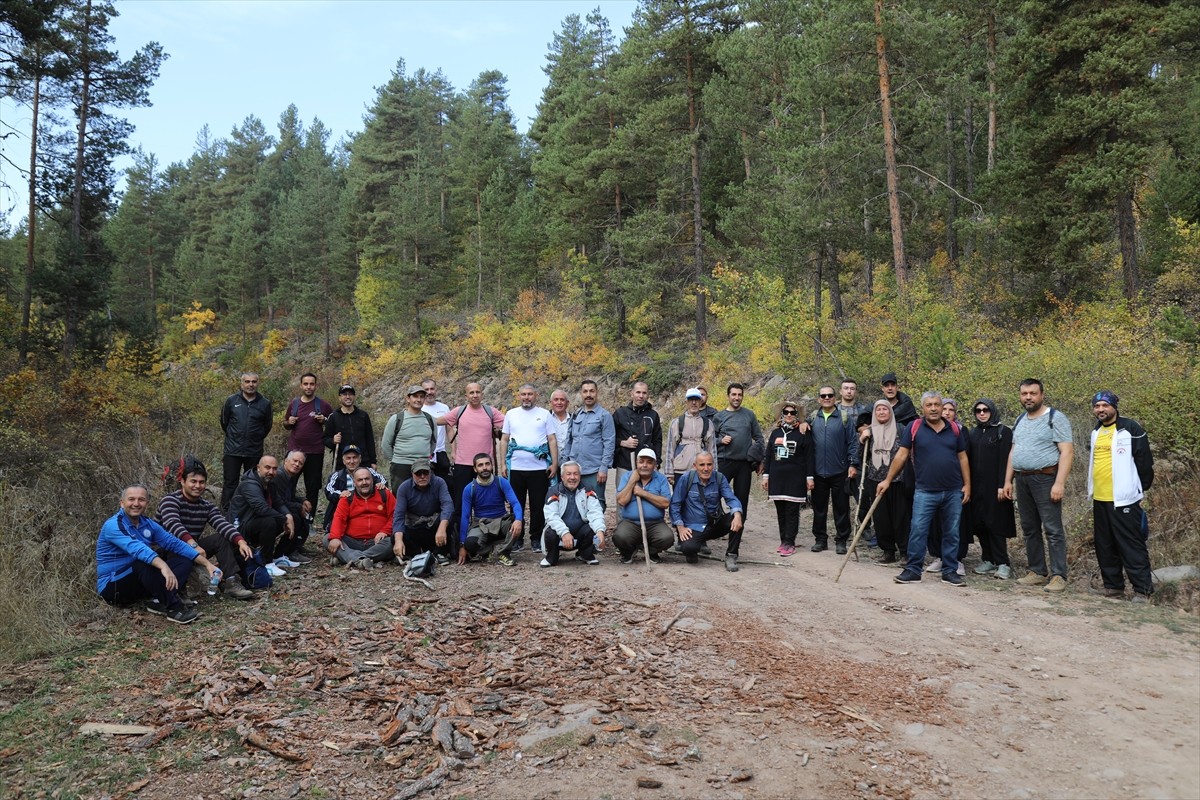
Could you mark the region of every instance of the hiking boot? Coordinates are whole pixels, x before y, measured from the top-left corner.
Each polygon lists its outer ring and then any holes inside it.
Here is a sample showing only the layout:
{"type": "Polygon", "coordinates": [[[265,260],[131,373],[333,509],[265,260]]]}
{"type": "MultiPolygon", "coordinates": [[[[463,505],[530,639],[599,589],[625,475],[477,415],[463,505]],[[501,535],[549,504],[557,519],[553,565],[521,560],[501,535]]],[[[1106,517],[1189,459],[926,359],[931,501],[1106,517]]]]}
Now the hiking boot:
{"type": "Polygon", "coordinates": [[[1124,598],[1125,594],[1124,589],[1117,589],[1106,587],[1102,589],[1100,594],[1106,598],[1124,598]]]}
{"type": "Polygon", "coordinates": [[[234,577],[230,577],[225,579],[222,583],[223,592],[226,597],[237,600],[248,600],[254,598],[254,593],[243,586],[238,578],[234,577]]]}
{"type": "Polygon", "coordinates": [[[965,588],[966,583],[963,577],[956,573],[951,573],[949,574],[945,574],[941,577],[942,582],[958,588],[965,588]]]}
{"type": "Polygon", "coordinates": [[[1134,592],[1131,602],[1141,604],[1150,603],[1151,601],[1150,596],[1148,595],[1137,592],[1134,592]]]}
{"type": "Polygon", "coordinates": [[[180,604],[166,611],[165,615],[168,621],[178,624],[184,625],[189,624],[197,619],[198,613],[195,609],[187,608],[180,604]]]}
{"type": "Polygon", "coordinates": [[[650,562],[656,564],[661,564],[665,563],[665,561],[661,554],[657,553],[650,553],[649,558],[650,562]]]}
{"type": "Polygon", "coordinates": [[[699,554],[707,556],[712,555],[711,549],[706,545],[702,545],[699,550],[699,554]]]}
{"type": "Polygon", "coordinates": [[[983,561],[973,570],[974,574],[981,575],[985,575],[993,573],[997,570],[997,566],[989,561],[983,561]]]}
{"type": "Polygon", "coordinates": [[[725,558],[725,567],[728,572],[737,572],[739,568],[737,561],[737,554],[727,554],[725,558]]]}
{"type": "Polygon", "coordinates": [[[600,563],[598,559],[593,556],[590,558],[586,558],[581,555],[577,554],[574,559],[589,566],[597,565],[600,563]]]}
{"type": "Polygon", "coordinates": [[[539,567],[546,568],[553,566],[546,558],[542,558],[539,563],[539,567]]]}
{"type": "Polygon", "coordinates": [[[634,553],[620,553],[620,563],[626,565],[631,564],[634,559],[634,553]]]}
{"type": "Polygon", "coordinates": [[[1043,589],[1044,592],[1053,593],[1061,593],[1065,591],[1067,587],[1067,581],[1061,576],[1055,575],[1043,589]]]}
{"type": "Polygon", "coordinates": [[[836,542],[835,547],[836,554],[843,555],[847,554],[848,550],[848,546],[846,542],[836,542]]]}
{"type": "Polygon", "coordinates": [[[685,554],[685,558],[687,563],[692,565],[698,564],[699,559],[698,555],[694,554],[685,554]]]}
{"type": "Polygon", "coordinates": [[[941,573],[942,561],[940,558],[936,558],[925,567],[924,571],[930,573],[941,573]]]}
{"type": "Polygon", "coordinates": [[[892,579],[895,583],[902,584],[921,582],[922,578],[921,573],[912,572],[906,569],[892,579]]]}
{"type": "Polygon", "coordinates": [[[497,557],[497,563],[504,566],[509,567],[515,566],[516,564],[515,560],[509,555],[502,554],[497,557]]]}
{"type": "Polygon", "coordinates": [[[1048,578],[1033,572],[1031,572],[1017,580],[1017,584],[1023,586],[1043,586],[1048,583],[1048,578]]]}
{"type": "Polygon", "coordinates": [[[898,560],[895,552],[885,552],[882,556],[873,562],[880,565],[887,565],[897,563],[898,560]]]}
{"type": "Polygon", "coordinates": [[[1006,564],[1002,564],[997,566],[994,576],[996,579],[1008,581],[1011,577],[1011,566],[1006,564]]]}
{"type": "Polygon", "coordinates": [[[811,546],[810,551],[815,553],[822,552],[827,550],[827,542],[823,541],[817,541],[811,546]]]}

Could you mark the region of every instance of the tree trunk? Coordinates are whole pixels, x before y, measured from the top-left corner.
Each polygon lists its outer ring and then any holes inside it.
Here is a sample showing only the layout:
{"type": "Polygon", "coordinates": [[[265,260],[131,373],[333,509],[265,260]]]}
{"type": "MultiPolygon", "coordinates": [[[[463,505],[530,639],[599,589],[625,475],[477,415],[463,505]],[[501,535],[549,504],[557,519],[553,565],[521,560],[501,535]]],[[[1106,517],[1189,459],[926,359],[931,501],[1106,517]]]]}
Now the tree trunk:
{"type": "Polygon", "coordinates": [[[817,252],[815,260],[816,267],[813,284],[814,290],[814,319],[817,336],[814,345],[814,354],[819,357],[821,353],[820,338],[822,334],[823,324],[823,262],[824,258],[822,250],[817,252]]]}
{"type": "Polygon", "coordinates": [[[748,146],[748,134],[744,129],[740,131],[743,150],[743,157],[744,177],[748,182],[751,177],[751,165],[748,146]]]}
{"type": "Polygon", "coordinates": [[[994,171],[997,140],[997,98],[998,94],[996,86],[996,47],[995,14],[994,10],[989,9],[987,16],[987,55],[988,93],[987,169],[988,174],[994,171]]]}
{"type": "Polygon", "coordinates": [[[835,248],[832,242],[826,241],[823,246],[825,262],[827,265],[826,276],[831,297],[831,315],[836,326],[844,323],[845,315],[840,288],[840,271],[835,248]]]}
{"type": "MultiPolygon", "coordinates": [[[[82,261],[84,257],[82,237],[82,213],[85,151],[88,117],[90,110],[90,94],[92,78],[92,66],[90,54],[90,36],[92,20],[92,0],[87,0],[80,43],[81,63],[81,77],[73,183],[71,224],[69,234],[71,248],[69,258],[69,268],[72,273],[82,272],[82,261]]],[[[68,291],[65,307],[62,354],[66,363],[70,367],[78,337],[79,320],[79,302],[74,291],[68,291]]]]}
{"type": "Polygon", "coordinates": [[[691,163],[692,215],[694,272],[697,284],[696,291],[695,330],[697,341],[704,342],[707,338],[706,301],[705,288],[703,284],[706,273],[704,261],[700,160],[700,137],[698,117],[696,107],[696,91],[694,85],[694,65],[690,51],[687,56],[687,81],[691,163]]]}
{"type": "Polygon", "coordinates": [[[477,313],[480,312],[482,304],[482,281],[483,275],[482,252],[482,225],[481,202],[481,192],[477,191],[475,198],[475,202],[477,215],[477,252],[476,256],[477,266],[477,313]]]}
{"type": "Polygon", "coordinates": [[[887,48],[883,27],[882,0],[875,0],[874,8],[876,31],[876,50],[881,102],[887,188],[897,292],[899,297],[904,297],[907,272],[903,233],[903,223],[900,206],[895,148],[895,139],[890,94],[890,76],[886,52],[887,48]]]}
{"type": "Polygon", "coordinates": [[[37,171],[37,153],[40,94],[40,73],[34,75],[32,99],[32,113],[29,178],[28,183],[28,211],[26,259],[21,304],[21,324],[18,349],[18,367],[23,367],[27,364],[31,320],[32,288],[35,263],[35,244],[37,225],[36,187],[37,171]]]}
{"type": "Polygon", "coordinates": [[[1134,213],[1132,193],[1123,191],[1116,197],[1116,208],[1125,298],[1132,303],[1137,302],[1140,286],[1136,242],[1136,222],[1134,213]]]}
{"type": "Polygon", "coordinates": [[[955,156],[955,148],[953,139],[954,123],[952,111],[948,108],[946,112],[945,127],[946,183],[952,190],[949,195],[949,201],[946,224],[946,249],[951,265],[958,262],[958,248],[957,233],[955,225],[958,214],[958,202],[956,181],[955,156]]]}
{"type": "MultiPolygon", "coordinates": [[[[975,197],[975,152],[973,104],[969,101],[964,108],[963,126],[964,131],[965,169],[966,193],[968,197],[975,197]]],[[[974,235],[969,228],[963,242],[963,257],[968,260],[972,257],[974,249],[974,235]]]]}
{"type": "Polygon", "coordinates": [[[866,204],[862,205],[863,215],[864,244],[863,251],[864,255],[863,276],[866,296],[869,298],[873,296],[873,275],[874,267],[872,255],[871,240],[873,228],[866,204]]]}

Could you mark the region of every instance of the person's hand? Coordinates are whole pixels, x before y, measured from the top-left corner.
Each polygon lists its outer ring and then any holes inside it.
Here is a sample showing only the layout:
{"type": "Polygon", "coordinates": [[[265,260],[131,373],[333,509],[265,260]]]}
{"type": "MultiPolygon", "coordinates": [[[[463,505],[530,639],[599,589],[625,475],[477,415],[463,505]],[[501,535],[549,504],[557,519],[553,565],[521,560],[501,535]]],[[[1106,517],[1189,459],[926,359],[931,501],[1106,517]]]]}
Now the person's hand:
{"type": "Polygon", "coordinates": [[[507,479],[508,477],[507,469],[505,463],[501,462],[497,469],[497,476],[507,479]]]}
{"type": "Polygon", "coordinates": [[[343,433],[339,432],[334,435],[333,440],[334,444],[340,444],[342,440],[342,434],[343,433]]]}
{"type": "Polygon", "coordinates": [[[523,522],[520,520],[515,520],[510,527],[511,534],[515,537],[520,535],[523,529],[523,522]]]}
{"type": "Polygon", "coordinates": [[[622,448],[627,449],[633,449],[637,447],[638,443],[638,438],[631,435],[621,442],[622,448]]]}
{"type": "Polygon", "coordinates": [[[812,479],[807,479],[806,484],[807,488],[810,492],[815,489],[815,481],[812,479]]]}
{"type": "Polygon", "coordinates": [[[252,549],[245,540],[240,540],[237,545],[239,554],[243,560],[249,560],[253,555],[252,549]]]}
{"type": "Polygon", "coordinates": [[[378,532],[373,538],[374,544],[379,544],[390,535],[392,535],[387,532],[378,532]]]}
{"type": "Polygon", "coordinates": [[[336,554],[339,549],[343,546],[341,540],[338,538],[330,538],[327,545],[327,549],[330,554],[336,554]]]}
{"type": "Polygon", "coordinates": [[[207,562],[205,566],[208,576],[211,579],[215,573],[220,571],[219,566],[211,562],[207,562]]]}
{"type": "Polygon", "coordinates": [[[353,494],[352,490],[347,489],[342,491],[340,495],[341,499],[347,499],[353,494]]]}
{"type": "Polygon", "coordinates": [[[721,444],[727,445],[731,444],[732,440],[732,435],[727,434],[721,438],[721,444]]]}
{"type": "Polygon", "coordinates": [[[168,565],[164,562],[162,567],[158,568],[164,579],[165,587],[168,591],[176,591],[179,586],[178,581],[175,575],[171,570],[168,565]]]}
{"type": "Polygon", "coordinates": [[[797,431],[802,435],[806,433],[811,429],[811,425],[807,421],[803,421],[797,425],[797,431]]]}
{"type": "Polygon", "coordinates": [[[860,443],[865,443],[870,437],[870,433],[869,428],[861,432],[859,436],[860,443]]]}
{"type": "Polygon", "coordinates": [[[1004,485],[1000,491],[1004,500],[1013,500],[1013,486],[1012,482],[1009,482],[1004,485]]]}
{"type": "Polygon", "coordinates": [[[855,466],[850,466],[848,470],[848,478],[852,480],[856,478],[858,471],[855,466]]]}
{"type": "Polygon", "coordinates": [[[743,518],[741,512],[735,512],[731,524],[730,528],[732,532],[738,532],[742,530],[743,524],[743,518]]]}
{"type": "Polygon", "coordinates": [[[769,474],[761,474],[761,484],[764,490],[768,488],[769,480],[769,474]]]}
{"type": "Polygon", "coordinates": [[[598,551],[603,550],[606,542],[604,531],[599,531],[594,534],[596,538],[596,550],[598,551]]]}
{"type": "Polygon", "coordinates": [[[602,485],[606,484],[607,476],[607,471],[600,471],[596,473],[596,481],[598,485],[602,485]]]}
{"type": "Polygon", "coordinates": [[[289,415],[284,422],[289,426],[293,426],[297,423],[298,419],[296,416],[289,415]]]}
{"type": "Polygon", "coordinates": [[[569,533],[561,537],[561,542],[562,548],[568,550],[573,549],[576,545],[575,538],[569,533]]]}
{"type": "Polygon", "coordinates": [[[460,566],[466,563],[468,556],[468,552],[464,546],[460,546],[458,554],[457,562],[460,566]]]}
{"type": "Polygon", "coordinates": [[[1055,503],[1060,503],[1065,495],[1064,487],[1060,482],[1055,482],[1052,486],[1050,494],[1050,499],[1055,503]]]}
{"type": "Polygon", "coordinates": [[[446,545],[448,538],[446,532],[439,532],[435,534],[435,544],[439,547],[443,547],[446,545]]]}
{"type": "Polygon", "coordinates": [[[962,504],[965,505],[969,503],[971,494],[971,490],[969,486],[964,486],[963,491],[963,497],[962,504]]]}
{"type": "Polygon", "coordinates": [[[878,484],[876,492],[877,496],[881,496],[890,488],[891,480],[886,478],[878,484]]]}
{"type": "Polygon", "coordinates": [[[1001,501],[1005,500],[1005,491],[1003,487],[997,488],[997,501],[1001,501]]]}
{"type": "Polygon", "coordinates": [[[405,546],[403,540],[403,536],[400,534],[396,534],[394,540],[393,553],[397,559],[403,561],[405,557],[405,546]]]}
{"type": "Polygon", "coordinates": [[[557,473],[558,469],[555,463],[551,462],[546,471],[548,477],[553,478],[557,473]]]}
{"type": "Polygon", "coordinates": [[[285,525],[286,535],[288,539],[294,538],[295,526],[294,520],[291,514],[285,516],[285,525]]]}
{"type": "Polygon", "coordinates": [[[311,514],[313,510],[313,505],[310,501],[306,499],[302,503],[301,507],[304,514],[307,515],[311,514]]]}
{"type": "Polygon", "coordinates": [[[314,417],[319,423],[323,424],[326,420],[326,416],[322,413],[319,412],[314,415],[314,417]]]}
{"type": "Polygon", "coordinates": [[[686,541],[691,539],[693,535],[692,531],[689,527],[681,525],[677,528],[679,535],[681,541],[686,541]]]}

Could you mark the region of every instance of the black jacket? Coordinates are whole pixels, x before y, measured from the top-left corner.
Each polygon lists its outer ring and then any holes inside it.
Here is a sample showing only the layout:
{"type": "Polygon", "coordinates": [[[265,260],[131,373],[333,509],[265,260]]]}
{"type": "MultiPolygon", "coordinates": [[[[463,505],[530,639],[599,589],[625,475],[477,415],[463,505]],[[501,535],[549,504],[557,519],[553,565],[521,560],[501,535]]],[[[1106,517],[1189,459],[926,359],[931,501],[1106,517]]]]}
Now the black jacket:
{"type": "Polygon", "coordinates": [[[220,414],[220,423],[225,435],[224,454],[246,458],[263,456],[265,438],[271,431],[273,422],[271,401],[257,393],[253,400],[247,401],[240,391],[226,399],[220,414]]]}
{"type": "Polygon", "coordinates": [[[263,484],[256,470],[252,469],[244,473],[229,505],[228,518],[238,526],[240,531],[249,523],[259,518],[274,517],[282,520],[290,513],[287,503],[289,497],[283,493],[263,484]]]}
{"type": "Polygon", "coordinates": [[[374,436],[372,423],[369,414],[355,405],[353,412],[345,414],[340,408],[335,409],[326,421],[324,429],[324,442],[326,447],[334,452],[334,464],[341,464],[341,449],[353,443],[360,449],[364,465],[377,465],[376,448],[376,440],[374,436]],[[334,443],[333,438],[338,433],[342,433],[342,440],[339,446],[334,443]]]}
{"type": "Polygon", "coordinates": [[[613,419],[616,436],[617,445],[614,451],[613,468],[632,469],[632,458],[640,448],[649,447],[654,450],[660,463],[662,455],[662,430],[658,412],[654,410],[651,403],[647,403],[636,410],[631,403],[616,409],[613,413],[613,419]],[[619,443],[630,436],[636,436],[638,440],[637,449],[622,448],[619,443]]]}

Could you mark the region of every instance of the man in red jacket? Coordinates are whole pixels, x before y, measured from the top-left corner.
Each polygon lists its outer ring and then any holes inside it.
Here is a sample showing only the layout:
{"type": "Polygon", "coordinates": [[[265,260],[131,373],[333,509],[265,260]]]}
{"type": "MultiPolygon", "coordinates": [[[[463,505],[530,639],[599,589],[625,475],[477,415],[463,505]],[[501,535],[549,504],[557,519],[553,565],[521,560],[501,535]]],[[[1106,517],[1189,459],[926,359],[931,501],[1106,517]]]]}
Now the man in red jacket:
{"type": "Polygon", "coordinates": [[[353,473],[355,493],[338,503],[327,539],[327,549],[332,557],[331,564],[341,563],[367,570],[393,559],[392,520],[395,508],[395,496],[384,487],[376,487],[374,477],[369,469],[361,467],[353,473]]]}

